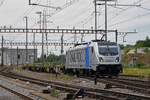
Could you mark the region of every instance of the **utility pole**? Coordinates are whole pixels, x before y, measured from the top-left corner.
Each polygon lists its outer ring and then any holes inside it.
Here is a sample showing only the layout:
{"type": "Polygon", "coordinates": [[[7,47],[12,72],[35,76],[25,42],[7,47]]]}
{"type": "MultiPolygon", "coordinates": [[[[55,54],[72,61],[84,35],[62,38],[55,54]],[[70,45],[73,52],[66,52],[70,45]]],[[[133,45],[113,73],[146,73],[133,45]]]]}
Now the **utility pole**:
{"type": "MultiPolygon", "coordinates": [[[[74,43],[77,42],[77,38],[76,31],[75,31],[74,38],[74,43]]],[[[74,26],[73,29],[74,31],[75,29],[75,28],[74,26]]]]}
{"type": "MultiPolygon", "coordinates": [[[[48,34],[46,32],[46,44],[48,44],[48,34]]],[[[48,57],[48,48],[49,50],[48,45],[46,45],[46,51],[47,49],[46,54],[48,57]]]]}
{"type": "Polygon", "coordinates": [[[63,55],[64,49],[63,45],[64,41],[63,36],[64,38],[64,34],[62,32],[61,41],[61,55],[63,55]]]}
{"type": "Polygon", "coordinates": [[[31,0],[29,0],[29,5],[31,5],[31,0]]]}
{"type": "MultiPolygon", "coordinates": [[[[105,4],[105,35],[104,35],[105,37],[105,41],[107,41],[107,33],[108,29],[107,28],[107,2],[109,1],[113,1],[115,0],[97,0],[99,1],[104,1],[105,2],[104,6],[105,4]]],[[[96,16],[97,18],[97,14],[95,14],[95,27],[97,27],[97,22],[96,24],[97,19],[96,16]]],[[[95,6],[99,5],[99,3],[98,5],[96,1],[98,1],[96,0],[95,0],[95,6]]],[[[97,30],[97,29],[98,28],[94,29],[97,30]]],[[[96,9],[96,8],[95,7],[95,9],[96,9]]],[[[95,11],[96,13],[96,10],[95,11]]],[[[96,33],[97,33],[97,32],[96,31],[96,33]]]]}
{"type": "MultiPolygon", "coordinates": [[[[47,15],[46,17],[47,12],[45,10],[45,17],[44,15],[45,19],[45,29],[47,29],[47,15]]],[[[48,34],[45,30],[46,43],[48,43],[48,34]]],[[[46,45],[46,54],[48,57],[48,45],[46,45]]]]}
{"type": "MultiPolygon", "coordinates": [[[[44,68],[44,30],[42,33],[42,64],[44,68]]],[[[45,10],[43,10],[43,29],[45,29],[45,26],[44,28],[45,25],[44,26],[45,23],[45,10]]]]}
{"type": "MultiPolygon", "coordinates": [[[[98,1],[105,1],[105,3],[102,3],[100,4],[100,3],[97,4],[97,2],[96,5],[105,5],[105,41],[107,41],[107,32],[108,32],[108,26],[107,26],[108,23],[107,23],[107,6],[135,6],[138,7],[142,5],[128,5],[128,4],[107,4],[107,2],[115,1],[115,0],[98,0],[98,1]]],[[[95,2],[96,2],[96,1],[95,2]]]]}
{"type": "Polygon", "coordinates": [[[25,16],[26,24],[26,63],[28,63],[28,18],[29,17],[25,16]]]}
{"type": "Polygon", "coordinates": [[[105,0],[105,41],[107,41],[107,0],[105,0]]]}
{"type": "Polygon", "coordinates": [[[34,64],[35,62],[35,33],[33,33],[33,40],[34,52],[34,64]]]}
{"type": "Polygon", "coordinates": [[[97,40],[97,0],[94,0],[95,4],[95,40],[97,40]]]}
{"type": "Polygon", "coordinates": [[[17,48],[17,67],[18,65],[18,61],[19,57],[18,52],[18,45],[17,48]]]}
{"type": "Polygon", "coordinates": [[[42,27],[41,22],[42,12],[36,12],[36,14],[39,14],[39,24],[40,26],[39,27],[41,32],[42,27]]]}
{"type": "Polygon", "coordinates": [[[83,43],[84,34],[81,34],[81,43],[83,43]]]}
{"type": "MultiPolygon", "coordinates": [[[[41,58],[42,58],[42,65],[44,67],[44,54],[43,53],[44,50],[43,51],[44,47],[43,47],[43,38],[44,38],[44,36],[42,31],[42,12],[36,12],[36,14],[39,14],[40,20],[39,23],[40,25],[39,25],[39,28],[40,28],[40,33],[42,33],[42,54],[41,54],[41,58]]],[[[44,15],[44,12],[43,12],[43,15],[44,15]]],[[[43,16],[43,19],[44,19],[44,16],[43,16]]],[[[44,22],[43,22],[43,25],[44,25],[44,22]]],[[[44,20],[43,21],[44,21],[44,20]]]]}
{"type": "Polygon", "coordinates": [[[4,39],[2,35],[2,42],[1,49],[2,53],[1,58],[1,66],[5,65],[4,64],[3,55],[4,51],[3,47],[4,39]]]}
{"type": "Polygon", "coordinates": [[[63,64],[63,58],[64,46],[63,47],[64,39],[64,33],[62,31],[61,42],[61,59],[60,64],[63,64]]]}
{"type": "MultiPolygon", "coordinates": [[[[81,33],[81,44],[83,41],[84,35],[85,34],[81,33]]],[[[84,22],[83,25],[83,30],[85,27],[84,26],[84,22]]]]}
{"type": "Polygon", "coordinates": [[[118,41],[118,31],[116,29],[116,44],[118,41]]]}
{"type": "MultiPolygon", "coordinates": [[[[13,65],[13,61],[12,52],[11,55],[11,65],[13,65]]],[[[10,44],[11,46],[11,52],[12,50],[12,40],[10,44]]]]}

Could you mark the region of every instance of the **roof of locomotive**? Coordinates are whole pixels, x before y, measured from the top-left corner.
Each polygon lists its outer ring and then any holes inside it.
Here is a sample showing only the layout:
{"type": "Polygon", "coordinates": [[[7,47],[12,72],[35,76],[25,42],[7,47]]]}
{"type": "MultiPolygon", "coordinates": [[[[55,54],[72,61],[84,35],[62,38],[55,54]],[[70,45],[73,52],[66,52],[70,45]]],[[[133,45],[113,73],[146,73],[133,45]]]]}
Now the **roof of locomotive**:
{"type": "Polygon", "coordinates": [[[108,42],[104,41],[106,42],[98,42],[98,45],[110,45],[117,46],[117,43],[113,42],[108,42]]]}
{"type": "Polygon", "coordinates": [[[88,44],[89,46],[89,47],[94,45],[98,43],[98,45],[112,45],[117,46],[117,43],[108,41],[96,40],[92,40],[92,41],[87,43],[75,44],[74,47],[73,47],[68,50],[73,50],[81,48],[86,48],[87,46],[88,44]]]}

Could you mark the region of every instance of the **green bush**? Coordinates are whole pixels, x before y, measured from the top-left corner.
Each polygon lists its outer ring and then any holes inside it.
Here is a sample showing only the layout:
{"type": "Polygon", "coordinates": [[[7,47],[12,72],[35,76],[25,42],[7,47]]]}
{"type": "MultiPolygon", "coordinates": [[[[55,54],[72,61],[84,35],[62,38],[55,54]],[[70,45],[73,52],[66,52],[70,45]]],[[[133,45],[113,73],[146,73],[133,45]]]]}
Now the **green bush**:
{"type": "Polygon", "coordinates": [[[134,64],[134,66],[132,67],[139,68],[150,68],[143,63],[136,62],[138,63],[134,64]]]}
{"type": "Polygon", "coordinates": [[[143,52],[146,53],[148,53],[149,49],[147,48],[148,47],[144,48],[143,52]]]}
{"type": "Polygon", "coordinates": [[[122,63],[122,66],[125,67],[132,67],[130,66],[126,63],[122,63]]]}
{"type": "Polygon", "coordinates": [[[53,88],[50,92],[50,95],[53,97],[57,97],[58,95],[57,91],[54,89],[53,88]]]}

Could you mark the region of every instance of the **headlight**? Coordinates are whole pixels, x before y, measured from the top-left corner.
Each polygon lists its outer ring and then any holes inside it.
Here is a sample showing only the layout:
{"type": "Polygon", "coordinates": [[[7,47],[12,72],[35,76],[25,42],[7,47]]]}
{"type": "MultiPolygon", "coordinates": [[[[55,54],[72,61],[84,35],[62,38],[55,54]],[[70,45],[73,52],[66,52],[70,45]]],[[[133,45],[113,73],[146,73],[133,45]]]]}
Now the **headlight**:
{"type": "Polygon", "coordinates": [[[116,62],[119,62],[119,57],[117,57],[116,60],[116,62]]]}
{"type": "Polygon", "coordinates": [[[103,62],[103,60],[100,56],[99,61],[102,62],[103,62]]]}

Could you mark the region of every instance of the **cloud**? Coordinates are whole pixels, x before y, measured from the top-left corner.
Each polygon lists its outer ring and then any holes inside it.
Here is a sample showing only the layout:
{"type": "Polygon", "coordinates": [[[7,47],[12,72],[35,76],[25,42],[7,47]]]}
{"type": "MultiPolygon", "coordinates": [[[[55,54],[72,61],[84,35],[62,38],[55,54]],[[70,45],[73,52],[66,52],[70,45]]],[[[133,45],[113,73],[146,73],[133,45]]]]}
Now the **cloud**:
{"type": "MultiPolygon", "coordinates": [[[[150,11],[146,10],[136,7],[120,7],[127,10],[123,11],[122,9],[117,9],[113,7],[108,7],[108,28],[111,29],[117,29],[120,31],[131,31],[135,29],[139,30],[139,34],[135,35],[128,35],[127,37],[127,41],[131,41],[133,43],[140,39],[145,39],[145,36],[149,35],[148,32],[150,32],[149,28],[150,24],[150,20],[149,19],[150,15],[145,16],[141,16],[141,17],[138,15],[142,15],[146,13],[150,13],[150,11]],[[137,16],[138,16],[140,17],[136,17],[137,16]]],[[[75,3],[67,8],[66,8],[52,17],[48,18],[48,20],[54,22],[49,24],[48,23],[48,28],[55,28],[60,25],[60,28],[71,28],[74,26],[78,28],[86,28],[91,29],[91,26],[95,27],[94,26],[94,7],[93,0],[79,0],[79,1],[75,3]]],[[[25,27],[25,23],[23,19],[24,15],[29,17],[29,27],[33,26],[37,28],[40,26],[38,25],[34,25],[38,19],[39,21],[39,16],[34,12],[41,11],[42,11],[47,8],[33,6],[29,6],[28,4],[28,0],[6,0],[4,4],[0,8],[0,22],[1,22],[0,26],[6,25],[7,26],[14,25],[14,27],[25,27]]],[[[138,4],[142,4],[142,7],[149,8],[150,4],[149,0],[118,0],[118,3],[123,4],[132,4],[135,2],[141,1],[141,3],[136,3],[138,4]]],[[[105,23],[104,14],[104,6],[99,6],[98,8],[98,12],[100,12],[98,19],[98,25],[102,28],[104,28],[104,21],[105,23]]],[[[50,4],[48,5],[55,6],[61,6],[70,1],[71,0],[51,0],[50,4]]],[[[89,40],[89,42],[91,38],[94,39],[94,35],[91,35],[87,36],[86,34],[85,40],[89,40]]],[[[20,38],[16,38],[16,36],[14,36],[15,40],[20,39],[25,40],[24,36],[17,36],[20,38]]],[[[57,39],[61,35],[53,35],[49,38],[53,37],[53,39],[57,39]]],[[[40,4],[46,4],[46,0],[41,0],[40,4]]],[[[55,10],[51,9],[50,8],[48,13],[54,12],[53,11],[55,10]]],[[[73,36],[68,35],[64,37],[66,38],[70,38],[73,36]]],[[[41,39],[40,35],[36,37],[38,38],[36,39],[41,39]]],[[[122,37],[120,37],[120,43],[122,43],[122,37]]],[[[32,2],[36,2],[38,0],[32,0],[32,2]]],[[[78,40],[80,40],[81,36],[79,36],[78,40]]],[[[32,41],[32,36],[30,38],[32,41]]],[[[72,40],[69,41],[73,41],[73,38],[72,40]]],[[[10,36],[6,37],[9,38],[9,37],[10,36]]],[[[114,40],[114,38],[111,39],[114,40]]],[[[100,34],[99,37],[100,39],[100,34]]],[[[129,43],[131,42],[126,42],[129,43]]]]}

